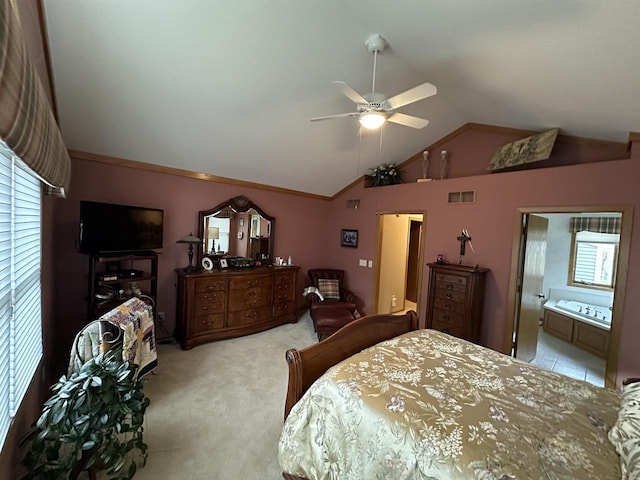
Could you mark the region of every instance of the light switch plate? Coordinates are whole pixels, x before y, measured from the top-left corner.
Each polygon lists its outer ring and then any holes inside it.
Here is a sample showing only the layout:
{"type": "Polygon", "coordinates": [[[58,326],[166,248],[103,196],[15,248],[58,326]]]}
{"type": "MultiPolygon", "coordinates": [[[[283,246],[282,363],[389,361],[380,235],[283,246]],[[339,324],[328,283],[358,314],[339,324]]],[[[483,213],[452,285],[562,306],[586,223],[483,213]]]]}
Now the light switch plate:
{"type": "Polygon", "coordinates": [[[370,260],[368,262],[368,267],[371,268],[372,268],[373,264],[373,262],[374,261],[370,260]]]}
{"type": "Polygon", "coordinates": [[[364,267],[368,266],[367,265],[367,261],[364,259],[360,259],[359,262],[359,266],[364,267]]]}

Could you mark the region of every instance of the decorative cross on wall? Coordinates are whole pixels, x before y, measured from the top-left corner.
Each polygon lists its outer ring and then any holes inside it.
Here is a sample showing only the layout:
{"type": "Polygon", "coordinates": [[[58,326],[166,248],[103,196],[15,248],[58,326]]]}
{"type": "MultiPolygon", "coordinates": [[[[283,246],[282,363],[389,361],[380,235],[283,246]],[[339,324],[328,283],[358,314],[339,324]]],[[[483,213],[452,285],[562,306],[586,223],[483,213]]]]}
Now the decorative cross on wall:
{"type": "Polygon", "coordinates": [[[456,237],[460,244],[460,253],[459,251],[460,256],[459,263],[462,264],[463,262],[463,258],[465,254],[466,245],[468,242],[470,247],[474,252],[473,246],[471,242],[472,237],[469,234],[468,229],[464,228],[460,236],[456,237]]]}
{"type": "Polygon", "coordinates": [[[461,235],[457,237],[457,239],[460,243],[460,255],[463,256],[465,255],[465,251],[466,243],[471,240],[471,237],[469,237],[463,233],[461,235]]]}

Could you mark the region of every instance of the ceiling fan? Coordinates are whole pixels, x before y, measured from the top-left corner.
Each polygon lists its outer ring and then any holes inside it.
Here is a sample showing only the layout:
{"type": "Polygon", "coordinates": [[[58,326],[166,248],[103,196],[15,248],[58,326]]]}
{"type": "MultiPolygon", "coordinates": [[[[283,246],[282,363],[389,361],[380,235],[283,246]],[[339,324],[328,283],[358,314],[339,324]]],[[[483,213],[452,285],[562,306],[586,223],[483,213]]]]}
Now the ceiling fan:
{"type": "Polygon", "coordinates": [[[373,34],[366,39],[365,44],[370,52],[374,54],[373,84],[371,93],[361,95],[346,82],[338,81],[333,82],[342,93],[356,104],[358,109],[354,112],[311,118],[311,121],[315,121],[345,117],[358,117],[360,123],[364,128],[371,129],[378,128],[387,121],[418,129],[426,127],[430,121],[421,118],[397,112],[396,109],[434,95],[438,92],[435,86],[427,82],[387,99],[383,94],[375,92],[376,69],[378,53],[382,52],[388,43],[380,34],[373,34]]]}

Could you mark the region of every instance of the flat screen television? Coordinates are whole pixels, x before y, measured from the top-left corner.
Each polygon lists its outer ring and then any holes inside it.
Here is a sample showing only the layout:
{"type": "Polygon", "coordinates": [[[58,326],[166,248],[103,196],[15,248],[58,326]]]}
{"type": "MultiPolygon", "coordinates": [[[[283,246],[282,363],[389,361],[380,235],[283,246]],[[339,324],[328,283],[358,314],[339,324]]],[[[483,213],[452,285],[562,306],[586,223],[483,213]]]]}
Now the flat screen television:
{"type": "Polygon", "coordinates": [[[163,248],[163,209],[150,208],[86,201],[80,201],[80,212],[79,252],[87,254],[148,251],[163,248]]]}

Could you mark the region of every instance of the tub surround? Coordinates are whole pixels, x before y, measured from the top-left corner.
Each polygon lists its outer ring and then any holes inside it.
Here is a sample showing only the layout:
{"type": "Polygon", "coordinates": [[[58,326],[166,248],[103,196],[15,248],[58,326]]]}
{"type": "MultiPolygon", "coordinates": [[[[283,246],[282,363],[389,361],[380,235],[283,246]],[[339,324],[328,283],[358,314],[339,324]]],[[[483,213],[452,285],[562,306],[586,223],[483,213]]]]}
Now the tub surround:
{"type": "Polygon", "coordinates": [[[576,346],[602,357],[606,357],[608,350],[611,315],[610,306],[596,303],[607,301],[603,296],[591,296],[581,295],[581,301],[574,300],[575,292],[550,289],[550,298],[544,305],[543,327],[544,331],[576,346]]]}

